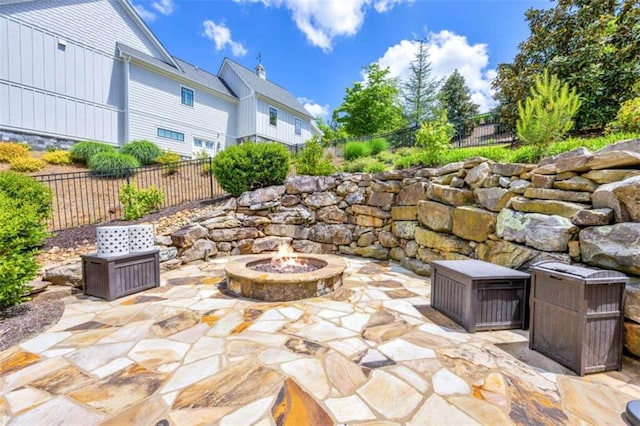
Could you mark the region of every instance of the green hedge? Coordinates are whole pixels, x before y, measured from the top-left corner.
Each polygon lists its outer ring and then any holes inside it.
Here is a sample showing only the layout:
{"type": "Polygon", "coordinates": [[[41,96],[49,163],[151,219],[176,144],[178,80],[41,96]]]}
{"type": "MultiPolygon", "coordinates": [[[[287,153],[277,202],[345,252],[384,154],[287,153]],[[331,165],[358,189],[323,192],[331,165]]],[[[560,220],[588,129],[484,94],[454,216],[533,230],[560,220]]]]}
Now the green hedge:
{"type": "Polygon", "coordinates": [[[245,144],[230,147],[219,153],[213,160],[213,172],[216,179],[223,189],[232,195],[237,197],[244,192],[272,185],[278,185],[283,183],[290,169],[290,156],[288,151],[283,145],[276,143],[243,143],[245,144]]]}

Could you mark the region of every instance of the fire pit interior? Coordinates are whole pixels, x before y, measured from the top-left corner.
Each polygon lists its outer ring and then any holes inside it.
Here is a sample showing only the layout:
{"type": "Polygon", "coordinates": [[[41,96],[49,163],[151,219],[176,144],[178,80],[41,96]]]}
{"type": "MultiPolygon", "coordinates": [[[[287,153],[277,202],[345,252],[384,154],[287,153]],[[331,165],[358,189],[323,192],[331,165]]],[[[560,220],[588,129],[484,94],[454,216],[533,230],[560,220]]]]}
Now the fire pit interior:
{"type": "Polygon", "coordinates": [[[239,296],[268,301],[288,301],[320,296],[336,290],[342,286],[342,275],[346,267],[344,260],[338,256],[330,255],[299,255],[292,252],[288,246],[280,247],[276,255],[252,255],[235,258],[228,262],[225,268],[227,279],[227,287],[229,291],[239,296]]]}

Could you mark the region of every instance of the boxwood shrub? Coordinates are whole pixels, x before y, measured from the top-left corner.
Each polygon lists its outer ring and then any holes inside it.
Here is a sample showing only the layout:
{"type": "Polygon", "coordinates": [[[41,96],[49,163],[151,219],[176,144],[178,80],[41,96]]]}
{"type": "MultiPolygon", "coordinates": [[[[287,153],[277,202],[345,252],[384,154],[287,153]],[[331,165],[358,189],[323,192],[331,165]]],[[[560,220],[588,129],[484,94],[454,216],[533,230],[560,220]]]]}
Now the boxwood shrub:
{"type": "Polygon", "coordinates": [[[42,158],[46,163],[58,165],[69,165],[73,162],[70,151],[55,149],[57,150],[48,151],[44,154],[43,154],[42,158]]]}
{"type": "Polygon", "coordinates": [[[124,144],[119,151],[120,153],[130,155],[137,159],[141,165],[146,165],[154,163],[156,159],[163,154],[162,150],[155,144],[147,140],[137,140],[124,144]]]}
{"type": "Polygon", "coordinates": [[[0,193],[3,193],[17,203],[17,207],[21,208],[23,205],[28,205],[30,209],[34,210],[37,216],[42,219],[48,218],[51,212],[52,194],[48,186],[37,181],[33,178],[13,171],[0,172],[0,193]]]}
{"type": "Polygon", "coordinates": [[[244,192],[272,185],[278,185],[283,183],[290,169],[290,156],[288,151],[283,145],[276,143],[243,143],[245,144],[230,147],[219,153],[213,160],[213,172],[216,179],[224,190],[236,197],[244,192]]]}

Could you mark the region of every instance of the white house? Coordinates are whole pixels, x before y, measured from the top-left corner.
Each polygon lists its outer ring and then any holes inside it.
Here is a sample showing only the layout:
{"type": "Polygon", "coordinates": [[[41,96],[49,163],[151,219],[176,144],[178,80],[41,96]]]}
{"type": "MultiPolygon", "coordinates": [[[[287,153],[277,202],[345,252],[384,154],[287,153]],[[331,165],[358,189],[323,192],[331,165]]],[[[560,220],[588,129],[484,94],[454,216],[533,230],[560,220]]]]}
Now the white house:
{"type": "Polygon", "coordinates": [[[229,59],[224,59],[217,76],[171,55],[140,18],[128,0],[0,0],[0,136],[5,139],[35,136],[65,141],[94,140],[120,145],[131,140],[146,139],[184,156],[191,156],[204,149],[213,155],[225,147],[245,141],[276,141],[288,144],[299,144],[320,133],[311,116],[287,90],[266,79],[266,72],[260,63],[254,72],[229,59]]]}

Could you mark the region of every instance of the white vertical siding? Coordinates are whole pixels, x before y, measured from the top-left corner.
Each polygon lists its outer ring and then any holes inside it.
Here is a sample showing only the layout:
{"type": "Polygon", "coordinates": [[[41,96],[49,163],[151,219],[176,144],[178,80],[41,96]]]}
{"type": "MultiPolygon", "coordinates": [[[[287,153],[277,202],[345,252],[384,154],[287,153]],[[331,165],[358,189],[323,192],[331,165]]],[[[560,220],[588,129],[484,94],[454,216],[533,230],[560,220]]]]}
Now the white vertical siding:
{"type": "Polygon", "coordinates": [[[222,147],[234,143],[237,134],[237,104],[205,91],[200,88],[159,73],[131,62],[129,87],[130,103],[130,125],[130,140],[143,139],[151,140],[164,149],[170,150],[185,156],[193,156],[193,137],[221,143],[222,147]],[[181,89],[183,85],[194,90],[194,107],[181,104],[181,89]],[[157,136],[158,127],[185,134],[183,142],[157,136]]]}
{"type": "Polygon", "coordinates": [[[313,136],[309,119],[293,112],[276,103],[270,103],[266,100],[258,98],[256,119],[257,121],[257,134],[265,138],[291,144],[302,144],[313,136]],[[277,125],[274,126],[269,123],[269,107],[273,107],[278,110],[277,125]],[[301,119],[301,135],[295,135],[295,118],[301,119]]]}
{"type": "Polygon", "coordinates": [[[155,45],[124,9],[118,0],[38,0],[4,5],[0,4],[0,13],[49,31],[71,40],[89,45],[105,53],[115,53],[115,42],[119,41],[129,46],[159,59],[166,60],[155,45]]]}
{"type": "Polygon", "coordinates": [[[58,38],[50,33],[4,16],[0,15],[0,86],[7,96],[3,96],[0,111],[0,127],[31,132],[37,132],[70,139],[93,139],[115,144],[119,144],[119,117],[122,113],[122,64],[119,58],[67,40],[64,48],[58,44],[58,38]]]}
{"type": "Polygon", "coordinates": [[[233,69],[229,65],[225,63],[222,67],[219,76],[231,89],[236,95],[240,99],[242,99],[249,96],[253,93],[250,87],[245,84],[245,83],[233,69]]]}
{"type": "Polygon", "coordinates": [[[256,100],[255,96],[249,96],[240,100],[238,111],[238,137],[251,136],[256,134],[256,100]]]}

